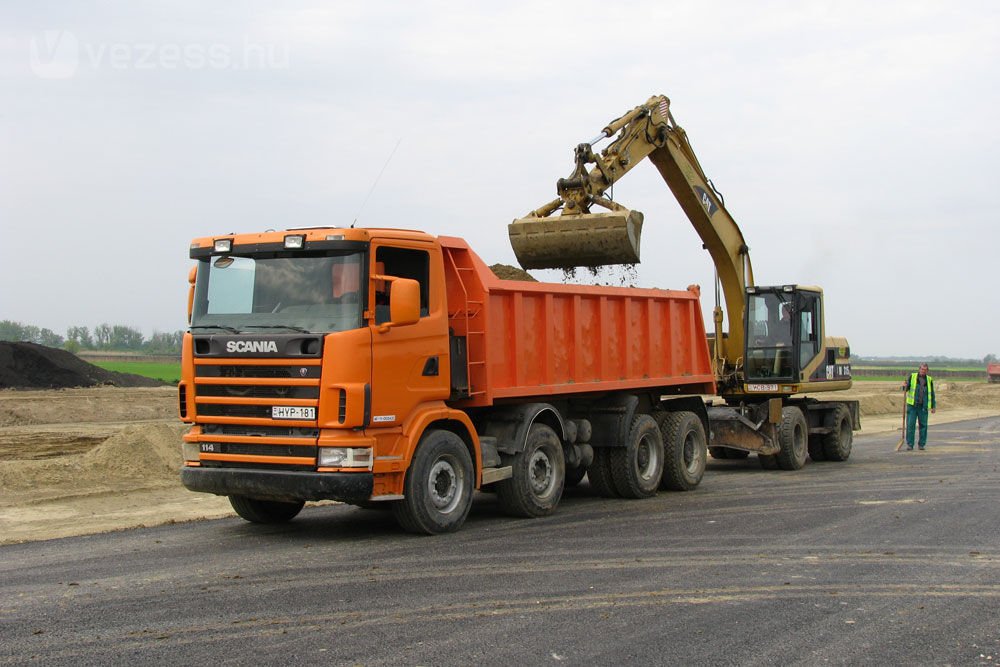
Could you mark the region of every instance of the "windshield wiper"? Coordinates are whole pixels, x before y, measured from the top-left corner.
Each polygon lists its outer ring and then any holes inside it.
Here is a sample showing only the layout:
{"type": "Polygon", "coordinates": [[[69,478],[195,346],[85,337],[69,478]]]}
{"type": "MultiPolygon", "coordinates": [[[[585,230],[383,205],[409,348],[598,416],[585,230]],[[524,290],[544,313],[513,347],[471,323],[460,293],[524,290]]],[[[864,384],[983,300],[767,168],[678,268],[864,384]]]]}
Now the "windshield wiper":
{"type": "Polygon", "coordinates": [[[194,325],[189,328],[194,329],[217,329],[236,334],[242,333],[239,329],[224,325],[194,325]]]}
{"type": "Polygon", "coordinates": [[[295,326],[280,324],[273,324],[269,325],[246,325],[245,329],[251,329],[258,328],[256,329],[276,328],[288,330],[303,333],[311,333],[311,331],[307,329],[295,326]]]}

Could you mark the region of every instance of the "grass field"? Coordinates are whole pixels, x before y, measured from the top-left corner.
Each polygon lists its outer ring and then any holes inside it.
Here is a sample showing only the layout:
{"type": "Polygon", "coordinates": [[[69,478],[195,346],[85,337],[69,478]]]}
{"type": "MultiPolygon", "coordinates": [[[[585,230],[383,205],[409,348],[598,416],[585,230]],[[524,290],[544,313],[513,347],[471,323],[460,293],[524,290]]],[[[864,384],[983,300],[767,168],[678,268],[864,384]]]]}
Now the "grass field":
{"type": "Polygon", "coordinates": [[[169,383],[177,383],[180,378],[180,363],[160,363],[136,361],[116,361],[112,362],[98,361],[93,364],[108,371],[135,374],[159,380],[169,383]]]}

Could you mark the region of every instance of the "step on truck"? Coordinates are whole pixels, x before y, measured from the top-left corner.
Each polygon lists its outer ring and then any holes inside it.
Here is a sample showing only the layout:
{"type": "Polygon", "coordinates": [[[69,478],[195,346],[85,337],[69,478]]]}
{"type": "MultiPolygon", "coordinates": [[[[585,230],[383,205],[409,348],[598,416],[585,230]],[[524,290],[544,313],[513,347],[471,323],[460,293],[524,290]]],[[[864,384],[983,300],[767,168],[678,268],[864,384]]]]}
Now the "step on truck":
{"type": "Polygon", "coordinates": [[[710,420],[704,396],[716,393],[715,379],[697,289],[671,290],[553,284],[499,280],[464,240],[409,231],[329,228],[197,238],[190,248],[189,332],[184,337],[179,397],[180,417],[191,425],[183,440],[182,483],[190,490],[228,496],[237,514],[252,522],[271,523],[292,520],[307,501],[335,500],[367,507],[389,507],[404,530],[431,534],[457,530],[466,519],[475,489],[494,491],[503,509],[513,516],[540,517],[555,511],[565,488],[588,476],[591,487],[605,497],[645,498],[662,489],[690,490],[699,484],[705,471],[710,420]]]}

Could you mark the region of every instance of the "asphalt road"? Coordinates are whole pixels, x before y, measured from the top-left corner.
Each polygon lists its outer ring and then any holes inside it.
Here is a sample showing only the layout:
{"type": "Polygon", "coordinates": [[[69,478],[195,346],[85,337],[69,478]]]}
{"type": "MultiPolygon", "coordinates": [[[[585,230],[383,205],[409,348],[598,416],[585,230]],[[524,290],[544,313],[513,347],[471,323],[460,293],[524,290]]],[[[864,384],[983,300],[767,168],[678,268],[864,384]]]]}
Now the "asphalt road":
{"type": "Polygon", "coordinates": [[[712,462],[701,488],[691,493],[666,493],[645,501],[609,501],[593,496],[585,484],[568,492],[555,516],[537,521],[502,517],[491,495],[480,495],[464,530],[448,536],[418,537],[401,534],[387,513],[338,506],[307,509],[289,526],[262,527],[228,519],[0,547],[0,664],[82,665],[139,664],[588,665],[997,664],[1000,660],[1000,418],[932,426],[928,452],[893,452],[898,435],[859,437],[849,462],[811,464],[797,473],[761,471],[754,460],[712,462]]]}

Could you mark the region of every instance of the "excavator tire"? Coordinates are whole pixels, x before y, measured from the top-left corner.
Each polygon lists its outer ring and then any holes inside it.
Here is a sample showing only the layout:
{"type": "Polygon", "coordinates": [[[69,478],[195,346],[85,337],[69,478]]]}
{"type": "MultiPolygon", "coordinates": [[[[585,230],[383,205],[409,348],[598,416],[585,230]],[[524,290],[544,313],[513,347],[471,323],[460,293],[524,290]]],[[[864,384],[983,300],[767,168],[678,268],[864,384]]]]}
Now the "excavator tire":
{"type": "Polygon", "coordinates": [[[808,453],[808,426],[804,415],[799,408],[792,406],[787,406],[782,409],[782,418],[779,428],[779,442],[781,449],[775,456],[779,468],[783,470],[799,470],[805,465],[808,453]]]}
{"type": "Polygon", "coordinates": [[[825,457],[831,461],[842,462],[848,459],[852,451],[853,435],[851,416],[846,406],[839,405],[827,415],[827,425],[833,430],[824,436],[822,444],[825,457]]]}

